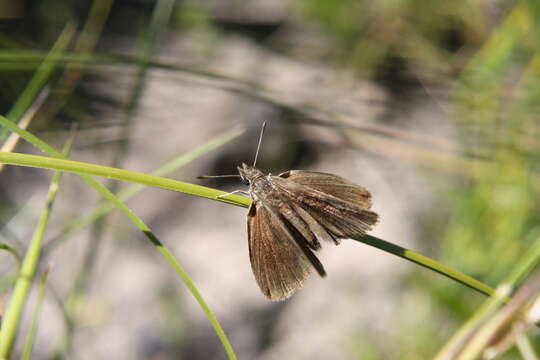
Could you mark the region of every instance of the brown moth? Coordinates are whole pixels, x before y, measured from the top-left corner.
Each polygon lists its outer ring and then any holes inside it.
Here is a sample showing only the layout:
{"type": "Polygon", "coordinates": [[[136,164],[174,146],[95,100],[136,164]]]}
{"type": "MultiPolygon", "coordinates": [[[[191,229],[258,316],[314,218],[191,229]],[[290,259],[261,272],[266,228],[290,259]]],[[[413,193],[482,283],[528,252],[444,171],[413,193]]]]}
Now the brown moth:
{"type": "Polygon", "coordinates": [[[302,286],[309,274],[312,266],[323,278],[326,274],[325,269],[313,252],[319,250],[323,242],[332,242],[337,245],[340,239],[359,237],[371,230],[378,220],[378,215],[371,210],[371,194],[364,188],[336,175],[326,173],[300,170],[290,170],[275,176],[270,174],[266,175],[255,167],[257,157],[265,125],[263,123],[253,167],[244,163],[238,167],[239,177],[249,187],[248,191],[234,191],[248,195],[254,200],[248,210],[247,222],[250,260],[255,279],[264,295],[270,300],[275,301],[286,299],[302,286]]]}

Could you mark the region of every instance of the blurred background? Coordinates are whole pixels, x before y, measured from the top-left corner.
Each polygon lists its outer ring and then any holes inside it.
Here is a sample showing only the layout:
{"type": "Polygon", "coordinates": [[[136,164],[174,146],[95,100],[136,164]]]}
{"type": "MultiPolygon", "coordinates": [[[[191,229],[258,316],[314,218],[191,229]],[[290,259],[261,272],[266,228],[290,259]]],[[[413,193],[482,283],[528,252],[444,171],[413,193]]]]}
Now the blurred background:
{"type": "MultiPolygon", "coordinates": [[[[380,220],[372,235],[426,255],[495,287],[513,270],[539,236],[538,179],[540,148],[540,3],[534,0],[457,0],[449,2],[409,0],[250,0],[93,0],[29,0],[0,4],[0,110],[10,120],[28,119],[27,129],[60,150],[74,124],[78,129],[70,159],[148,173],[223,134],[242,128],[244,132],[165,176],[228,191],[244,188],[240,182],[197,180],[197,175],[232,174],[241,162],[252,162],[261,123],[268,122],[257,167],[273,174],[290,169],[310,169],[338,174],[370,189],[380,220]],[[37,90],[29,101],[30,111],[14,107],[31,83],[37,90]]],[[[260,292],[251,273],[247,248],[246,209],[180,193],[148,188],[127,202],[179,259],[220,321],[240,359],[431,359],[453,334],[479,308],[485,297],[455,282],[392,255],[349,239],[338,246],[326,243],[319,256],[329,274],[325,280],[314,275],[290,300],[272,304],[260,292]]],[[[81,223],[103,199],[75,175],[64,175],[46,236],[38,277],[50,267],[47,290],[32,357],[38,359],[226,359],[226,354],[199,306],[166,262],[139,231],[118,211],[81,223]]],[[[51,172],[19,167],[5,167],[0,174],[0,240],[24,255],[44,202],[51,172]]],[[[4,250],[0,254],[0,304],[9,298],[17,263],[4,250]]],[[[19,333],[27,332],[38,293],[34,288],[19,333]]],[[[20,141],[14,152],[42,154],[30,145],[20,141]]],[[[115,193],[131,185],[99,179],[115,193]]],[[[532,345],[538,348],[538,328],[529,333],[532,345]]],[[[523,358],[515,348],[501,358],[523,358]]],[[[18,339],[14,356],[21,351],[23,341],[18,339]]]]}

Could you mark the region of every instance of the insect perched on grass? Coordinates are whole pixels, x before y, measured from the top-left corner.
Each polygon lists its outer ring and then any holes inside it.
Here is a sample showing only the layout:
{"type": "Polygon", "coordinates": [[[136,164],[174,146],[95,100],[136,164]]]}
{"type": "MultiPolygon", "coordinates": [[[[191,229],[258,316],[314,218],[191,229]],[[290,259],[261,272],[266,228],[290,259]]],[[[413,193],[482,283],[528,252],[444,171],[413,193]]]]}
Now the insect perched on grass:
{"type": "Polygon", "coordinates": [[[250,188],[246,191],[238,190],[220,197],[236,193],[246,194],[254,200],[248,210],[248,236],[250,261],[255,278],[263,294],[272,301],[276,301],[286,299],[302,286],[310,271],[311,265],[323,278],[326,274],[323,266],[313,252],[321,249],[321,243],[326,241],[339,244],[339,239],[359,237],[371,230],[378,220],[378,214],[369,210],[371,206],[371,194],[364,188],[336,175],[326,173],[300,170],[290,170],[276,176],[266,175],[255,167],[266,123],[264,123],[261,130],[253,166],[243,164],[238,167],[239,175],[200,176],[199,178],[238,177],[250,188]]]}

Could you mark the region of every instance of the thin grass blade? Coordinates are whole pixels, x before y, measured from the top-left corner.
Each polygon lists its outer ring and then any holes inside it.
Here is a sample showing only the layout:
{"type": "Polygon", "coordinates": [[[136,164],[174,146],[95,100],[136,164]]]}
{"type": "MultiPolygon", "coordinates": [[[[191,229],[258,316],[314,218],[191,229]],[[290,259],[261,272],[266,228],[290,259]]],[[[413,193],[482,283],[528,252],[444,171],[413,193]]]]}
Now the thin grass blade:
{"type": "MultiPolygon", "coordinates": [[[[33,279],[38,267],[42,248],[42,243],[57,192],[62,174],[62,172],[55,172],[52,178],[48,193],[46,198],[45,205],[40,217],[33,236],[24,258],[7,308],[5,317],[2,322],[0,342],[0,359],[5,360],[9,359],[13,344],[16,338],[22,313],[24,308],[33,279]]],[[[71,141],[67,141],[64,151],[67,155],[71,146],[71,141]]]]}
{"type": "MultiPolygon", "coordinates": [[[[36,71],[34,75],[11,109],[6,116],[11,121],[18,122],[23,115],[34,101],[36,97],[45,85],[56,66],[58,64],[57,57],[62,54],[74,35],[75,27],[73,23],[68,23],[64,28],[51,50],[36,71]]],[[[6,132],[3,128],[0,132],[0,139],[5,138],[6,132]]]]}
{"type": "MultiPolygon", "coordinates": [[[[139,218],[122,202],[110,191],[88,175],[79,174],[80,177],[113,204],[141,230],[173,268],[181,278],[203,310],[223,345],[230,359],[237,359],[229,341],[216,318],[188,276],[169,250],[163,245],[144,222],[139,218]]],[[[39,158],[52,160],[57,163],[78,163],[65,160],[64,156],[39,138],[28,132],[20,128],[15,124],[0,115],[0,125],[5,127],[14,132],[37,147],[48,153],[56,158],[37,157],[39,158]]],[[[170,185],[176,183],[187,184],[154,176],[144,175],[155,180],[161,179],[170,185]]],[[[104,177],[114,178],[114,168],[108,168],[108,171],[103,172],[104,177]]],[[[201,188],[208,192],[205,187],[188,184],[193,191],[193,187],[201,188]]],[[[130,172],[137,178],[136,172],[130,172]]],[[[115,169],[121,171],[126,175],[125,170],[115,169]]],[[[208,189],[212,192],[216,192],[214,189],[208,189]]],[[[0,153],[6,155],[11,153],[0,153]]],[[[133,181],[135,182],[144,183],[140,181],[133,181]]],[[[105,167],[101,167],[103,171],[105,167]]]]}
{"type": "Polygon", "coordinates": [[[47,288],[47,283],[48,277],[50,270],[50,266],[44,270],[41,276],[39,286],[36,306],[33,314],[30,327],[25,343],[21,357],[21,360],[30,360],[31,358],[33,347],[38,326],[38,322],[42,307],[44,301],[47,288]]]}

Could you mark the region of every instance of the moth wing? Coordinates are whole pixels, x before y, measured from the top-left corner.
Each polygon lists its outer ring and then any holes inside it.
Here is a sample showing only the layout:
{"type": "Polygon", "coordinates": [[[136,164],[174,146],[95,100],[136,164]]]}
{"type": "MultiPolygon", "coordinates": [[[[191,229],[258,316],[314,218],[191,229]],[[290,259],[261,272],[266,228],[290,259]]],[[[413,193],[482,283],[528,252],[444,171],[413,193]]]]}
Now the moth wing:
{"type": "MultiPolygon", "coordinates": [[[[273,182],[281,191],[283,195],[306,211],[312,217],[329,233],[336,238],[353,238],[361,236],[372,229],[378,220],[378,215],[364,207],[365,203],[353,200],[348,200],[335,196],[333,191],[328,193],[311,186],[301,184],[295,181],[290,181],[290,179],[281,177],[273,177],[273,182]]],[[[338,192],[341,196],[346,192],[338,192]]]]}
{"type": "Polygon", "coordinates": [[[300,170],[291,170],[282,173],[277,176],[284,178],[299,184],[304,185],[327,194],[329,194],[346,201],[353,202],[366,209],[370,209],[372,204],[370,192],[364,188],[336,175],[320,172],[300,170]]]}
{"type": "Polygon", "coordinates": [[[261,290],[266,297],[273,301],[286,299],[302,286],[305,280],[309,276],[311,265],[316,266],[317,270],[324,272],[321,264],[302,241],[301,235],[286,225],[285,221],[269,208],[259,201],[254,201],[251,205],[248,212],[248,234],[250,261],[255,278],[261,290]]]}

